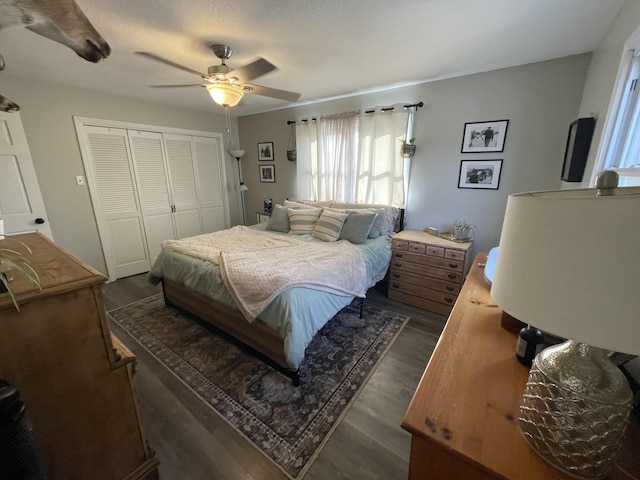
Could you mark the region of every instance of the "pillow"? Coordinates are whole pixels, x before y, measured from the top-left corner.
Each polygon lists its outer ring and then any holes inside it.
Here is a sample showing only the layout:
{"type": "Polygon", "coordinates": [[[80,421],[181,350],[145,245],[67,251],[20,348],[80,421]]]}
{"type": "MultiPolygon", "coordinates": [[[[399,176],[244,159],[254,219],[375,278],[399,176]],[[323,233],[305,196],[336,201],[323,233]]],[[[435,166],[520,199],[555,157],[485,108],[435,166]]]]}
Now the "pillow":
{"type": "Polygon", "coordinates": [[[311,206],[307,204],[304,204],[289,200],[285,200],[282,204],[286,207],[293,207],[297,209],[310,209],[319,208],[317,207],[311,206]]]}
{"type": "Polygon", "coordinates": [[[376,209],[382,209],[383,213],[383,219],[381,220],[380,233],[386,235],[394,232],[396,220],[399,215],[400,210],[396,207],[386,205],[376,204],[341,203],[335,202],[331,204],[333,208],[346,209],[365,209],[369,208],[376,209]]]}
{"type": "Polygon", "coordinates": [[[322,211],[322,208],[312,208],[308,209],[298,209],[300,210],[289,209],[288,213],[290,225],[290,231],[287,233],[294,235],[309,234],[313,233],[315,226],[322,211]]]}
{"type": "Polygon", "coordinates": [[[293,202],[300,204],[303,204],[308,206],[319,207],[330,207],[333,202],[331,200],[327,201],[320,201],[306,200],[300,199],[293,197],[295,198],[289,198],[285,200],[293,202]]]}
{"type": "Polygon", "coordinates": [[[322,213],[312,233],[312,236],[326,242],[337,241],[341,233],[345,221],[348,217],[348,214],[328,211],[324,210],[322,213]]]}
{"type": "MultiPolygon", "coordinates": [[[[370,231],[367,238],[376,238],[383,235],[383,230],[385,218],[385,213],[384,209],[367,209],[369,212],[374,213],[376,217],[373,223],[370,231]]],[[[393,230],[392,227],[391,231],[390,234],[393,230]]]]}
{"type": "Polygon", "coordinates": [[[370,231],[377,215],[373,213],[358,212],[350,211],[340,233],[339,239],[344,239],[355,244],[360,244],[366,242],[370,231]]]}
{"type": "Polygon", "coordinates": [[[288,233],[290,230],[290,225],[288,213],[289,209],[290,208],[277,204],[273,208],[271,216],[266,226],[266,230],[279,231],[277,232],[288,233]]]}

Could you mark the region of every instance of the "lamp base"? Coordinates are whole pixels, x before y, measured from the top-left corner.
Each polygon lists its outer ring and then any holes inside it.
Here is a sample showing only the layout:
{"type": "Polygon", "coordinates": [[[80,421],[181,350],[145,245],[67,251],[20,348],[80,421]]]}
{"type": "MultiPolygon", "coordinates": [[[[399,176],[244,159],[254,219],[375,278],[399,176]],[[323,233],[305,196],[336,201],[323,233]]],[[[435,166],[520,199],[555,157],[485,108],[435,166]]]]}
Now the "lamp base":
{"type": "Polygon", "coordinates": [[[603,479],[611,472],[628,423],[631,409],[632,393],[626,378],[601,349],[569,340],[559,345],[548,348],[537,355],[532,366],[521,404],[519,424],[525,439],[544,460],[573,477],[583,479],[603,479]]]}

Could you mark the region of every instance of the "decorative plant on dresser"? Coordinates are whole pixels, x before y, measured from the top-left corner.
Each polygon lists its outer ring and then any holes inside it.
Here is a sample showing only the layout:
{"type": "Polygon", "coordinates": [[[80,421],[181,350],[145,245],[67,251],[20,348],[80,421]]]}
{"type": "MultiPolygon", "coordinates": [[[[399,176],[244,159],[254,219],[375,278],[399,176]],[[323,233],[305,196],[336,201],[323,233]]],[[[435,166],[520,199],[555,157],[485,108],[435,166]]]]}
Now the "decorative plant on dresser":
{"type": "Polygon", "coordinates": [[[40,281],[41,290],[22,275],[16,275],[10,285],[21,310],[17,312],[9,293],[0,294],[0,378],[18,389],[33,425],[33,432],[49,479],[135,480],[150,480],[158,477],[158,462],[147,442],[140,421],[134,383],[135,357],[109,330],[101,289],[106,277],[68,254],[41,234],[34,233],[11,237],[24,243],[32,253],[29,260],[40,281]]]}
{"type": "Polygon", "coordinates": [[[472,241],[457,242],[419,231],[404,230],[392,238],[392,255],[388,296],[392,299],[443,315],[449,315],[460,291],[464,278],[470,267],[472,241]]]}

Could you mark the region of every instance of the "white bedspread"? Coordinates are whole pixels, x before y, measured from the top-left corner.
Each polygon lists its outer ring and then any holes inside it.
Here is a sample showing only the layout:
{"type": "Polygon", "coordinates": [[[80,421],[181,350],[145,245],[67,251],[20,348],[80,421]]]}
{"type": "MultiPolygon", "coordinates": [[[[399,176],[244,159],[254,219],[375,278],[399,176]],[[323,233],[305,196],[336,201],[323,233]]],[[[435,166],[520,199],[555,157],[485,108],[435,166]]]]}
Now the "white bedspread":
{"type": "Polygon", "coordinates": [[[221,251],[230,252],[268,248],[302,243],[294,238],[250,229],[245,226],[236,226],[228,229],[178,240],[167,240],[162,243],[162,248],[175,251],[219,265],[221,251]]]}
{"type": "Polygon", "coordinates": [[[222,252],[220,267],[223,281],[244,315],[249,321],[253,321],[279,293],[289,288],[302,287],[324,291],[338,295],[364,297],[366,293],[366,270],[362,256],[356,247],[346,240],[336,242],[308,243],[248,251],[222,252]]]}

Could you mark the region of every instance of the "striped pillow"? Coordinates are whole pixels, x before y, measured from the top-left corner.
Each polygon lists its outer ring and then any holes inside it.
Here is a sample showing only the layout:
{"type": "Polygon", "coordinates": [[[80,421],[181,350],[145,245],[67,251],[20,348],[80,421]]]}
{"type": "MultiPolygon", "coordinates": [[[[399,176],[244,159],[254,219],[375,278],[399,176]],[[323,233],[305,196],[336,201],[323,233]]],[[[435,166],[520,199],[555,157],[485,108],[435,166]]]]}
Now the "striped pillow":
{"type": "Polygon", "coordinates": [[[313,231],[311,236],[327,242],[339,240],[338,239],[344,223],[348,216],[347,214],[328,211],[324,210],[313,231]]]}
{"type": "Polygon", "coordinates": [[[297,210],[289,209],[288,212],[290,224],[290,229],[289,234],[294,235],[310,234],[313,233],[315,226],[322,211],[322,208],[311,208],[307,209],[303,209],[297,210]]]}

